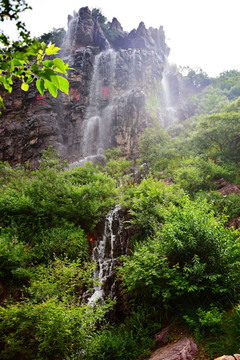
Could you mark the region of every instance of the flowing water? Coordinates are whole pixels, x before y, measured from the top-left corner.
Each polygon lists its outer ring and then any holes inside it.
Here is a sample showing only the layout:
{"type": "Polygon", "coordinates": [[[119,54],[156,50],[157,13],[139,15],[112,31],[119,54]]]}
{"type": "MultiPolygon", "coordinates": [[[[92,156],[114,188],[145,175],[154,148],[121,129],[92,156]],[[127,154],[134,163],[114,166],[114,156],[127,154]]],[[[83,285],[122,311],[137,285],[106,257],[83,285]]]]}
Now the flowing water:
{"type": "Polygon", "coordinates": [[[113,299],[114,295],[114,288],[115,284],[112,280],[108,285],[108,291],[105,290],[106,286],[106,282],[112,277],[114,273],[114,269],[118,261],[117,258],[121,255],[127,253],[128,247],[128,238],[127,241],[123,237],[123,220],[120,214],[121,209],[119,205],[118,205],[107,214],[105,221],[103,234],[99,238],[95,240],[95,245],[92,252],[92,259],[97,263],[97,267],[95,272],[94,277],[97,283],[94,287],[92,296],[89,298],[88,303],[93,304],[98,300],[103,300],[107,296],[113,299]]]}
{"type": "Polygon", "coordinates": [[[170,71],[168,62],[165,59],[165,67],[163,73],[163,77],[161,83],[162,102],[163,106],[162,110],[160,114],[160,119],[162,123],[162,126],[166,129],[172,124],[173,124],[176,118],[176,110],[174,106],[169,80],[169,77],[170,71]]]}
{"type": "Polygon", "coordinates": [[[88,156],[98,155],[99,149],[107,149],[110,138],[109,140],[109,131],[111,123],[113,104],[114,81],[116,64],[116,53],[113,49],[108,49],[95,56],[93,75],[91,82],[89,98],[89,104],[83,126],[84,126],[84,130],[82,152],[82,157],[85,158],[88,156]]]}

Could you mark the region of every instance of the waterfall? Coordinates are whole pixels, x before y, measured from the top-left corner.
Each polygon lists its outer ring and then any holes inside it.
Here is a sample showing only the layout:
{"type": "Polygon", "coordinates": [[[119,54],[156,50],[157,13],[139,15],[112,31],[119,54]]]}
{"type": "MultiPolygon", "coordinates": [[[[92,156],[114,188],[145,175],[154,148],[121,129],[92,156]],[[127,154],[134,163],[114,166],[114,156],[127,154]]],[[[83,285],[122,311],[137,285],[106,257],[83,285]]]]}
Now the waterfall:
{"type": "Polygon", "coordinates": [[[89,104],[83,126],[83,134],[82,156],[85,158],[89,156],[97,155],[101,149],[107,149],[110,138],[109,140],[109,131],[111,123],[113,104],[113,99],[114,83],[116,63],[116,52],[110,48],[99,54],[95,57],[93,73],[90,89],[89,100],[89,104]]]}
{"type": "Polygon", "coordinates": [[[174,122],[176,118],[176,110],[173,103],[173,99],[169,80],[170,74],[170,70],[169,65],[167,60],[165,60],[165,66],[161,83],[161,89],[162,97],[161,95],[162,101],[162,108],[160,112],[160,119],[162,123],[163,128],[167,129],[174,122]]]}
{"type": "Polygon", "coordinates": [[[114,289],[115,283],[111,278],[114,274],[114,269],[118,261],[117,258],[121,255],[127,253],[128,247],[128,236],[123,237],[123,220],[120,213],[121,210],[119,205],[118,205],[106,215],[103,234],[95,240],[95,245],[92,252],[92,259],[97,263],[97,267],[95,272],[94,277],[97,282],[98,283],[94,286],[93,293],[88,300],[88,304],[94,304],[98,300],[103,300],[107,296],[113,299],[114,293],[114,289]]]}

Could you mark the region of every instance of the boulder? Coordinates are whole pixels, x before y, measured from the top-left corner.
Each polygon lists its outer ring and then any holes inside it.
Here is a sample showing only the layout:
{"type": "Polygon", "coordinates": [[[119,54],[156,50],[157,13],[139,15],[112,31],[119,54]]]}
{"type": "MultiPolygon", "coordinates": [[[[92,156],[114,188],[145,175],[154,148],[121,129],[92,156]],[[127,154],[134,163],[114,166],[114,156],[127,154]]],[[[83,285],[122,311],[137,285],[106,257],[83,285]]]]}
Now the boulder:
{"type": "Polygon", "coordinates": [[[172,343],[170,343],[154,351],[148,360],[195,360],[198,352],[197,346],[192,338],[191,338],[184,336],[179,341],[172,343]]]}

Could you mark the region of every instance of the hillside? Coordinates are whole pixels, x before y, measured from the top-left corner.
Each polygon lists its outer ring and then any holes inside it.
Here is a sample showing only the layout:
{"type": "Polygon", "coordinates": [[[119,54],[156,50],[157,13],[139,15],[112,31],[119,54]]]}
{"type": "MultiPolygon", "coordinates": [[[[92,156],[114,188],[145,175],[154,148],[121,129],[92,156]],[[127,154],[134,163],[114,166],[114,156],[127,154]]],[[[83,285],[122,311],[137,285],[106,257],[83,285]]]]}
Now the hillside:
{"type": "MultiPolygon", "coordinates": [[[[6,109],[2,113],[1,131],[2,161],[0,165],[0,359],[34,359],[84,359],[91,360],[164,359],[164,355],[152,352],[161,346],[181,340],[183,348],[190,347],[187,359],[212,359],[222,355],[240,353],[240,137],[240,73],[234,70],[225,72],[216,78],[211,78],[201,70],[181,69],[167,62],[168,51],[163,29],[147,29],[143,23],[130,33],[125,32],[116,18],[110,23],[95,9],[81,8],[78,14],[69,19],[69,29],[62,47],[64,60],[69,62],[73,69],[69,76],[70,92],[54,99],[47,95],[40,99],[33,88],[23,95],[16,85],[13,94],[5,94],[6,109]]],[[[169,359],[180,359],[173,354],[169,359]]]]}

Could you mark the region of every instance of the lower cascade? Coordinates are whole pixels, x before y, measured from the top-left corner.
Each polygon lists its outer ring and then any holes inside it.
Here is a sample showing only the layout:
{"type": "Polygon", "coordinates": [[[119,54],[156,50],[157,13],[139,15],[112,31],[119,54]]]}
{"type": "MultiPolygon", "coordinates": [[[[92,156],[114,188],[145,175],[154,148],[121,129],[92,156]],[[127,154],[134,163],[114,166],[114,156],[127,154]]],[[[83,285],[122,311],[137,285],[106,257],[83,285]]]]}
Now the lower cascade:
{"type": "Polygon", "coordinates": [[[88,300],[88,303],[92,305],[97,301],[103,301],[107,297],[114,298],[115,294],[115,276],[114,269],[118,262],[118,257],[127,253],[129,246],[128,234],[124,228],[123,220],[123,216],[120,205],[116,205],[114,209],[109,212],[106,216],[104,224],[104,228],[102,234],[98,235],[94,241],[94,245],[92,253],[92,259],[98,264],[94,274],[94,277],[97,283],[94,287],[94,292],[88,300]]]}

